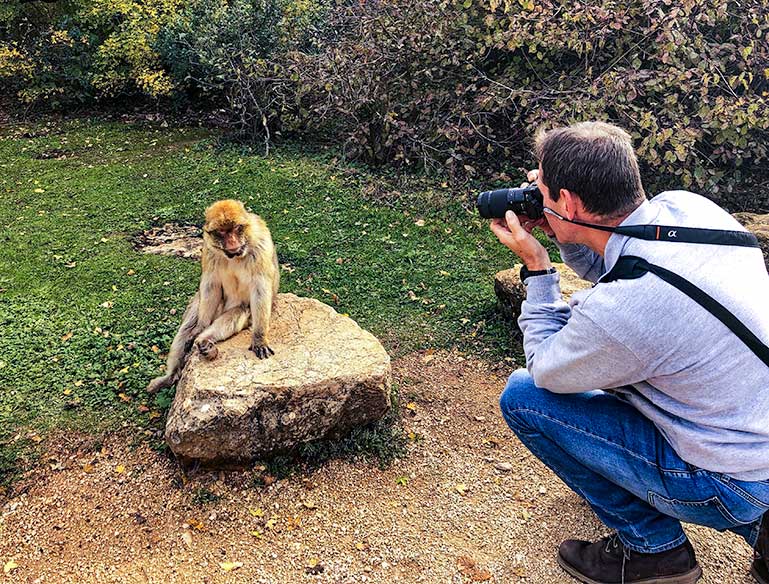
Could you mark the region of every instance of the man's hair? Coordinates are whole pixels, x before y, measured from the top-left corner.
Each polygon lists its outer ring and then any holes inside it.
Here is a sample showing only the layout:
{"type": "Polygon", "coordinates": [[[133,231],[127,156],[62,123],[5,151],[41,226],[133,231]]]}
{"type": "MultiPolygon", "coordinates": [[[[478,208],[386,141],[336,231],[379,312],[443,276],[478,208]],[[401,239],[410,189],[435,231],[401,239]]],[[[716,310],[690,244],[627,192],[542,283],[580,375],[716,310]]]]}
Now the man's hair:
{"type": "Polygon", "coordinates": [[[542,167],[541,179],[548,188],[551,199],[558,201],[561,189],[567,189],[578,196],[588,212],[605,217],[617,217],[627,214],[640,204],[645,196],[641,182],[637,159],[628,133],[619,127],[603,122],[583,122],[567,127],[539,131],[535,140],[535,150],[542,167]]]}

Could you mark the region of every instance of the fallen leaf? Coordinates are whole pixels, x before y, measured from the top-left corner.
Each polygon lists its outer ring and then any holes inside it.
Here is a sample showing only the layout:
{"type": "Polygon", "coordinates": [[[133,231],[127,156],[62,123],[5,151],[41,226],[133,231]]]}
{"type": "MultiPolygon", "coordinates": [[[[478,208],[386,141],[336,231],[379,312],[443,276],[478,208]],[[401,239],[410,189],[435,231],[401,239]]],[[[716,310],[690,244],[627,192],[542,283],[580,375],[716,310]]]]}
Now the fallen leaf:
{"type": "Polygon", "coordinates": [[[317,506],[315,502],[311,500],[307,500],[302,502],[302,504],[305,508],[310,509],[317,509],[317,506]]]}
{"type": "Polygon", "coordinates": [[[265,527],[267,529],[273,529],[277,523],[277,519],[273,518],[271,518],[266,522],[265,527]]]}
{"type": "Polygon", "coordinates": [[[250,514],[255,517],[261,517],[264,515],[264,511],[260,508],[255,509],[251,508],[248,509],[249,514],[250,514]]]}
{"type": "Polygon", "coordinates": [[[151,347],[151,351],[155,353],[156,353],[160,352],[160,348],[156,345],[154,345],[151,347]]]}
{"type": "Polygon", "coordinates": [[[92,464],[89,463],[85,463],[82,468],[84,472],[90,474],[94,472],[94,468],[92,464]]]}
{"type": "Polygon", "coordinates": [[[408,404],[407,402],[406,408],[412,411],[415,411],[417,408],[417,406],[415,402],[409,402],[408,404]]]}
{"type": "Polygon", "coordinates": [[[34,191],[36,193],[44,193],[45,191],[44,189],[40,188],[35,188],[34,191]]]}
{"type": "Polygon", "coordinates": [[[126,469],[127,468],[123,465],[117,465],[115,469],[115,472],[119,474],[121,474],[125,473],[126,469]]]}
{"type": "Polygon", "coordinates": [[[129,269],[126,274],[130,276],[135,274],[136,273],[133,269],[129,269]]]}
{"type": "Polygon", "coordinates": [[[251,535],[259,539],[262,539],[263,537],[262,533],[261,532],[257,530],[254,530],[249,532],[250,534],[251,535]]]}
{"type": "Polygon", "coordinates": [[[192,542],[193,540],[191,532],[184,530],[181,535],[183,541],[187,547],[191,547],[192,546],[192,542]]]}
{"type": "Polygon", "coordinates": [[[465,484],[461,483],[455,486],[455,490],[461,495],[465,495],[467,490],[467,486],[465,484]]]}
{"type": "Polygon", "coordinates": [[[301,516],[295,516],[293,517],[289,517],[286,521],[286,528],[289,532],[299,528],[301,523],[301,516]]]}
{"type": "Polygon", "coordinates": [[[219,565],[224,572],[228,572],[239,569],[243,566],[243,562],[220,562],[219,565]]]}
{"type": "Polygon", "coordinates": [[[137,407],[137,411],[138,411],[141,413],[145,413],[151,410],[150,409],[150,408],[143,404],[142,404],[137,407]]]}
{"type": "Polygon", "coordinates": [[[204,528],[204,523],[194,518],[190,519],[185,523],[191,527],[201,532],[204,528]]]}
{"type": "Polygon", "coordinates": [[[401,476],[396,479],[396,484],[403,486],[407,485],[409,480],[407,476],[401,476]]]}
{"type": "Polygon", "coordinates": [[[6,562],[3,568],[3,570],[4,574],[8,574],[13,570],[14,570],[19,567],[18,566],[15,561],[11,560],[7,562],[6,562]]]}
{"type": "Polygon", "coordinates": [[[73,333],[70,331],[61,337],[61,341],[64,342],[66,342],[73,337],[73,333]]]}
{"type": "Polygon", "coordinates": [[[121,401],[126,402],[126,403],[131,402],[132,398],[124,393],[119,393],[118,396],[119,397],[121,401]]]}
{"type": "Polygon", "coordinates": [[[415,225],[419,227],[423,227],[425,224],[425,223],[424,219],[420,219],[416,221],[415,220],[415,225]]]}

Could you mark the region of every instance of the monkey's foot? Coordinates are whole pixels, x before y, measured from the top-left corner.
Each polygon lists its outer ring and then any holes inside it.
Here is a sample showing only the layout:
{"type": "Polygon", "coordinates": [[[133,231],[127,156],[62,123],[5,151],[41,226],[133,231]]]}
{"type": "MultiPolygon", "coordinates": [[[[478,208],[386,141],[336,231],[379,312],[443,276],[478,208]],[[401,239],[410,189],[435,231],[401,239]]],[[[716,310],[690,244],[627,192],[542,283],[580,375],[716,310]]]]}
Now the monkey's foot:
{"type": "Polygon", "coordinates": [[[165,376],[157,377],[150,382],[146,389],[146,393],[153,394],[162,389],[169,387],[174,384],[176,380],[172,378],[169,374],[165,376]]]}
{"type": "Polygon", "coordinates": [[[218,349],[214,341],[207,339],[203,339],[205,340],[196,341],[196,345],[201,355],[208,360],[214,360],[218,355],[218,349]]]}
{"type": "Polygon", "coordinates": [[[251,343],[250,350],[254,352],[256,356],[260,359],[265,359],[275,354],[273,350],[269,346],[253,342],[251,343]]]}

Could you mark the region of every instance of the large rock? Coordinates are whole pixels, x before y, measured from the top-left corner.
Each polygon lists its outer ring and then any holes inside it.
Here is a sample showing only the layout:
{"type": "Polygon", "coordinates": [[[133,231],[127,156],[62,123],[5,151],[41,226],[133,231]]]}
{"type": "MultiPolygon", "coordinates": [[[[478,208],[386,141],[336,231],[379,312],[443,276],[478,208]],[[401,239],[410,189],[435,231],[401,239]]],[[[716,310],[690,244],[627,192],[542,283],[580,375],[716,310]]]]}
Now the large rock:
{"type": "MultiPolygon", "coordinates": [[[[513,268],[501,271],[495,275],[494,288],[500,311],[507,317],[515,321],[521,314],[521,304],[526,297],[526,290],[519,276],[521,265],[516,263],[513,268]]],[[[591,288],[592,284],[582,279],[570,268],[563,263],[554,264],[560,275],[560,285],[563,298],[567,302],[575,291],[591,288]]]]}
{"type": "Polygon", "coordinates": [[[358,326],[356,322],[318,301],[289,294],[279,294],[271,326],[270,343],[276,355],[262,361],[249,351],[250,333],[245,331],[219,344],[219,357],[210,363],[193,352],[182,374],[166,425],[166,439],[173,452],[184,462],[196,461],[206,465],[235,465],[289,451],[304,443],[318,439],[338,436],[352,428],[381,418],[390,407],[391,368],[389,356],[376,338],[358,326]]]}
{"type": "Polygon", "coordinates": [[[756,236],[763,253],[767,269],[769,269],[769,214],[758,214],[742,212],[733,214],[733,215],[741,224],[756,236]]]}

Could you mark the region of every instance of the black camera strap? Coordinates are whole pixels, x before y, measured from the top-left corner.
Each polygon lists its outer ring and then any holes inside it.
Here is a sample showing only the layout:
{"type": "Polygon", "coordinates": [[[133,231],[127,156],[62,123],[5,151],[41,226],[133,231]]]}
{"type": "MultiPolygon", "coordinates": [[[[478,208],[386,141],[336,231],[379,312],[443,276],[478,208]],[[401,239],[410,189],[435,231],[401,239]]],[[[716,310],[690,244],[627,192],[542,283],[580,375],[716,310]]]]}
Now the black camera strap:
{"type": "Polygon", "coordinates": [[[735,334],[766,365],[769,366],[769,348],[723,305],[686,279],[673,272],[662,267],[651,263],[642,258],[635,256],[620,256],[612,269],[601,277],[599,283],[609,282],[621,279],[637,279],[650,272],[677,288],[710,312],[735,334]]]}
{"type": "Polygon", "coordinates": [[[747,247],[760,247],[757,238],[751,232],[658,225],[649,224],[612,227],[587,223],[559,217],[563,220],[583,226],[644,240],[725,245],[747,247]]]}

